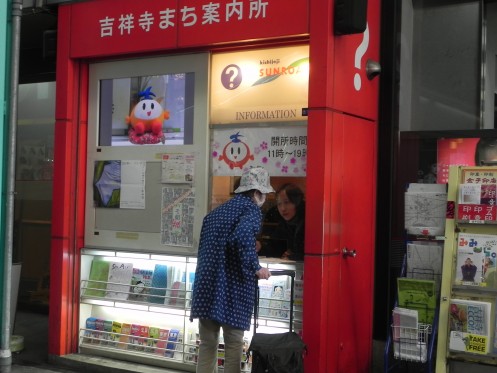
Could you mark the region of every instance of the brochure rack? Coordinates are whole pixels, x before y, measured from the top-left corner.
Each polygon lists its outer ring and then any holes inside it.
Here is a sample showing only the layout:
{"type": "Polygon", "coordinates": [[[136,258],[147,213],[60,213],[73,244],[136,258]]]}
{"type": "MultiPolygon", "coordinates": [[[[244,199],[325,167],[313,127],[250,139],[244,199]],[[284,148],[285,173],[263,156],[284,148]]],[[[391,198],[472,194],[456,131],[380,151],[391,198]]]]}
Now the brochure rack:
{"type": "Polygon", "coordinates": [[[440,338],[438,339],[436,369],[437,373],[455,373],[471,371],[485,373],[495,372],[497,363],[496,307],[497,287],[495,281],[495,268],[497,253],[497,228],[496,209],[497,167],[484,166],[472,167],[452,166],[449,173],[448,199],[454,213],[447,218],[439,322],[439,330],[440,338]]]}
{"type": "MultiPolygon", "coordinates": [[[[433,324],[418,323],[416,327],[407,327],[396,325],[391,318],[391,332],[388,336],[386,341],[384,353],[384,373],[393,372],[399,369],[405,369],[406,366],[416,366],[416,371],[432,373],[434,368],[435,343],[437,334],[438,316],[438,302],[437,304],[433,324]]],[[[407,269],[407,254],[403,261],[400,277],[406,277],[407,269]]],[[[432,272],[421,268],[416,270],[426,278],[426,274],[432,272]]],[[[398,306],[398,297],[396,296],[394,308],[398,306]]],[[[434,280],[437,275],[432,273],[431,279],[434,280]]],[[[419,307],[413,307],[416,309],[422,309],[419,307]]]]}
{"type": "MultiPolygon", "coordinates": [[[[120,359],[133,362],[194,372],[196,367],[198,342],[198,321],[189,322],[190,303],[197,258],[190,256],[167,255],[84,248],[81,257],[79,349],[81,353],[120,359]]],[[[258,332],[275,333],[288,330],[290,325],[290,279],[283,276],[276,276],[268,280],[259,280],[259,286],[265,295],[260,298],[260,313],[258,323],[258,332]]],[[[303,297],[302,264],[269,259],[265,262],[261,258],[261,264],[272,270],[291,270],[297,274],[295,283],[293,328],[298,332],[302,329],[302,307],[303,297]]],[[[246,354],[253,332],[248,330],[245,334],[245,350],[241,360],[242,372],[250,372],[250,362],[246,354]]],[[[221,370],[224,362],[224,346],[221,339],[218,352],[218,363],[221,370]]]]}

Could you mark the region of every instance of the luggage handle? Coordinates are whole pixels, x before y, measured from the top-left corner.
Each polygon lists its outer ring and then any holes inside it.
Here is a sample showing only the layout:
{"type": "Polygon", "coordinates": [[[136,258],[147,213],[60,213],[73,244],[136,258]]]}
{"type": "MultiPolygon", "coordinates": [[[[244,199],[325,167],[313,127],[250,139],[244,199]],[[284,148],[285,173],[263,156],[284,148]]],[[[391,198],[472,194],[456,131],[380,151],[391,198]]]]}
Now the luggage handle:
{"type": "Polygon", "coordinates": [[[280,269],[276,270],[270,270],[271,276],[289,276],[293,278],[295,278],[295,270],[287,270],[280,269]]]}

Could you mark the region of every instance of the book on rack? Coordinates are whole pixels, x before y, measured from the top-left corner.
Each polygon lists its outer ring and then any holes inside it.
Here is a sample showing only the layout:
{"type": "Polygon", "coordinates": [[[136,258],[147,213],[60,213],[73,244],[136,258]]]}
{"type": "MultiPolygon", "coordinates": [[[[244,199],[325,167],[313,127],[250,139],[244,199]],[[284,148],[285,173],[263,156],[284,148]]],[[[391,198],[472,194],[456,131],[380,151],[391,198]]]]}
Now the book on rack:
{"type": "Polygon", "coordinates": [[[445,184],[410,183],[405,194],[405,228],[407,233],[415,235],[426,235],[435,236],[444,234],[447,202],[447,193],[445,184]]]}
{"type": "Polygon", "coordinates": [[[149,303],[164,304],[165,302],[166,291],[167,285],[167,273],[168,269],[166,265],[156,264],[153,272],[150,293],[148,299],[149,303]]]}
{"type": "Polygon", "coordinates": [[[418,319],[420,323],[432,324],[434,319],[437,304],[437,300],[435,288],[435,281],[431,280],[424,280],[401,277],[397,279],[398,299],[398,303],[399,307],[416,310],[418,313],[418,319]]]}
{"type": "Polygon", "coordinates": [[[449,350],[461,351],[478,354],[485,354],[489,353],[491,335],[490,334],[491,306],[490,302],[459,299],[451,299],[449,307],[449,329],[450,333],[449,346],[449,350]]]}
{"type": "Polygon", "coordinates": [[[459,285],[468,285],[497,287],[497,284],[495,276],[497,256],[497,235],[491,235],[464,233],[459,233],[457,241],[457,264],[455,270],[455,283],[459,285]]]}
{"type": "Polygon", "coordinates": [[[440,289],[442,270],[442,263],[443,243],[437,242],[415,241],[407,242],[406,251],[406,277],[410,278],[430,280],[434,280],[437,293],[440,289]]]}
{"type": "Polygon", "coordinates": [[[131,286],[131,281],[133,273],[133,263],[114,262],[110,262],[109,270],[109,274],[107,287],[106,294],[106,298],[116,299],[121,300],[126,300],[128,299],[131,286]]]}
{"type": "Polygon", "coordinates": [[[107,284],[109,273],[109,262],[100,260],[92,260],[91,267],[89,277],[86,287],[84,291],[84,296],[97,297],[105,297],[105,291],[107,284]]]}
{"type": "Polygon", "coordinates": [[[146,302],[148,299],[148,295],[150,291],[150,287],[152,286],[152,282],[153,270],[147,269],[133,268],[131,283],[131,290],[129,300],[136,301],[141,301],[146,302]]]}

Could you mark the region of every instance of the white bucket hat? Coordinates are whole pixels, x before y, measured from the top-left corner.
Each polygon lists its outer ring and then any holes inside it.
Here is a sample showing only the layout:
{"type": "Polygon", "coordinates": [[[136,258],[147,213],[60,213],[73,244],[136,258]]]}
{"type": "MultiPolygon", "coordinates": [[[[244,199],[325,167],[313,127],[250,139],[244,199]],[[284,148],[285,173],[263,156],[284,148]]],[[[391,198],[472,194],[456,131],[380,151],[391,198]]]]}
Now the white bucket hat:
{"type": "Polygon", "coordinates": [[[257,190],[264,194],[269,193],[274,193],[275,191],[270,184],[270,178],[268,172],[264,168],[260,167],[254,167],[249,169],[242,174],[240,182],[240,186],[233,192],[240,193],[251,190],[257,190]]]}

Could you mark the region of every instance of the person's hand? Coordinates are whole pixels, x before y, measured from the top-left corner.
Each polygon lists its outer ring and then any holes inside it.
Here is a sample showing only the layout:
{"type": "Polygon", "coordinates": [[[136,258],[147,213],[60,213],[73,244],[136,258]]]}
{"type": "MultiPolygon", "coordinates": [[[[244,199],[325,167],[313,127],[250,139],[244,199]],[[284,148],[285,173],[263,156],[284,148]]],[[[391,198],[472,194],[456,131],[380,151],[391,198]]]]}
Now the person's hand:
{"type": "Polygon", "coordinates": [[[256,272],[257,277],[260,279],[268,279],[271,275],[270,270],[266,268],[262,268],[256,272]]]}
{"type": "Polygon", "coordinates": [[[255,249],[256,247],[256,252],[259,252],[260,251],[262,247],[261,242],[257,240],[256,242],[256,246],[255,249]]]}

